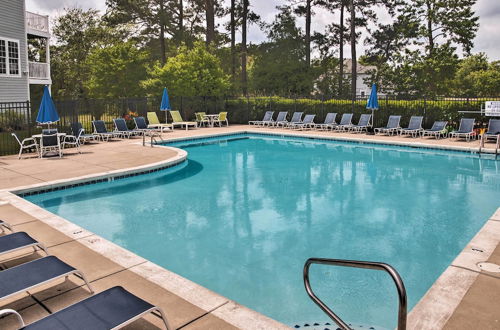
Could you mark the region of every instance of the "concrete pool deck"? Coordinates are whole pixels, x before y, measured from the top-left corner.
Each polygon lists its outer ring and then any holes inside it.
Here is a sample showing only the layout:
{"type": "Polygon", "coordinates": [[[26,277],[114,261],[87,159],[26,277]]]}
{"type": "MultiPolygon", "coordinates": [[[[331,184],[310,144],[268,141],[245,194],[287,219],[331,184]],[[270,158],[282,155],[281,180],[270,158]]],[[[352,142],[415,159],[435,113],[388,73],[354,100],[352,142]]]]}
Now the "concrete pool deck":
{"type": "MultiPolygon", "coordinates": [[[[27,202],[9,192],[30,189],[39,189],[45,185],[60,184],[78,177],[83,181],[97,175],[115,175],[131,169],[140,170],[163,163],[174,158],[182,158],[174,149],[162,147],[142,147],[140,138],[98,143],[82,146],[82,154],[77,154],[74,149],[69,149],[63,158],[49,158],[45,159],[29,158],[18,160],[16,155],[0,157],[0,199],[10,203],[0,206],[0,218],[13,224],[16,231],[25,231],[48,246],[49,252],[83,271],[90,279],[97,292],[115,285],[121,285],[143,298],[163,308],[174,328],[193,329],[227,329],[240,328],[251,329],[282,328],[283,325],[252,312],[225,298],[208,291],[196,298],[201,289],[186,280],[184,288],[174,287],[167,282],[182,282],[182,278],[172,278],[175,274],[164,272],[157,266],[109,242],[27,202]]],[[[500,273],[490,273],[478,268],[477,262],[485,261],[500,264],[500,211],[497,211],[430,290],[409,316],[409,329],[467,329],[473,328],[494,329],[500,328],[500,273]],[[425,314],[433,311],[427,323],[425,314]]],[[[427,146],[475,151],[479,146],[478,140],[470,142],[399,137],[373,136],[358,134],[254,128],[242,125],[225,128],[206,128],[186,131],[178,130],[162,134],[165,140],[198,136],[225,134],[247,131],[303,135],[396,144],[412,144],[417,147],[427,146]]],[[[28,324],[46,315],[50,311],[58,310],[90,295],[75,278],[56,286],[32,292],[30,296],[19,296],[15,299],[0,303],[0,308],[12,308],[20,311],[28,324]]],[[[158,317],[150,316],[146,320],[138,321],[130,327],[137,328],[153,328],[160,325],[158,317]]],[[[1,259],[0,267],[8,267],[37,256],[29,254],[19,259],[1,259]]],[[[2,327],[8,323],[7,329],[14,326],[13,318],[0,319],[2,327]]],[[[492,148],[495,144],[485,146],[492,148]]]]}

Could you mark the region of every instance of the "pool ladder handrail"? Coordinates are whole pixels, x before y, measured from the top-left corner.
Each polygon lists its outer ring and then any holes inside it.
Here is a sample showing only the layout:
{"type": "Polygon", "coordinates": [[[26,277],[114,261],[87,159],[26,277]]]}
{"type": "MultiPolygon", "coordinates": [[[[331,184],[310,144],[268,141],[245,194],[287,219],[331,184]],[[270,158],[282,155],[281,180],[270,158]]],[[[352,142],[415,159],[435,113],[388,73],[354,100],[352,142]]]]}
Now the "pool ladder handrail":
{"type": "Polygon", "coordinates": [[[311,287],[309,277],[309,269],[312,264],[316,264],[347,267],[368,269],[385,271],[391,276],[397,288],[399,301],[398,316],[398,330],[406,330],[407,308],[407,299],[406,290],[402,279],[398,273],[393,267],[386,263],[363,261],[337,259],[315,258],[309,258],[304,265],[303,274],[303,278],[306,291],[310,298],[341,328],[345,330],[350,330],[351,328],[338,316],[320,299],[316,296],[311,287]]]}
{"type": "MultiPolygon", "coordinates": [[[[497,139],[495,146],[495,153],[494,151],[495,157],[496,157],[500,148],[500,134],[499,136],[498,134],[497,139]]],[[[479,149],[479,153],[481,153],[483,148],[484,148],[485,138],[485,134],[482,134],[481,136],[479,149]]]]}

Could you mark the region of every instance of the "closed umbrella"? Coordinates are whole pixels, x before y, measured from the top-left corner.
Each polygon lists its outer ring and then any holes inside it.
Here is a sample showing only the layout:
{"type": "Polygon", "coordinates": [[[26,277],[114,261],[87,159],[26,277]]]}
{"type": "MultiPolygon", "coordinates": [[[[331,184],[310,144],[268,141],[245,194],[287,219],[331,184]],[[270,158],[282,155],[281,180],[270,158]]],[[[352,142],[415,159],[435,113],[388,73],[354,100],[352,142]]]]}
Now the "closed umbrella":
{"type": "MultiPolygon", "coordinates": [[[[171,108],[169,100],[168,92],[166,88],[164,88],[160,108],[161,111],[167,111],[171,110],[171,108]]],[[[167,113],[166,113],[165,117],[167,123],[167,117],[168,119],[167,113]]]]}
{"type": "Polygon", "coordinates": [[[372,111],[372,115],[371,117],[372,125],[371,125],[373,128],[374,120],[374,111],[379,109],[377,93],[377,88],[376,84],[372,84],[372,87],[369,99],[366,107],[367,109],[372,111]]]}
{"type": "Polygon", "coordinates": [[[50,124],[58,122],[60,119],[55,106],[51,97],[47,86],[44,86],[44,91],[43,95],[39,109],[36,121],[39,124],[47,124],[50,129],[50,124]]]}

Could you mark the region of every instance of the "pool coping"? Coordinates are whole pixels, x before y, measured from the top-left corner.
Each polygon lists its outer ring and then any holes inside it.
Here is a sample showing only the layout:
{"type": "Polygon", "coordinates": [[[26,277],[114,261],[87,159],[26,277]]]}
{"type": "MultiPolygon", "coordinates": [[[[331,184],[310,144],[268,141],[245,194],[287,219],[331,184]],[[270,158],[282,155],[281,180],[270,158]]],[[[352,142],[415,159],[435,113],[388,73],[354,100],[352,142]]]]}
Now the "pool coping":
{"type": "MultiPolygon", "coordinates": [[[[49,191],[121,178],[143,174],[179,165],[187,159],[187,152],[181,149],[155,143],[155,147],[166,148],[176,151],[176,156],[160,162],[128,168],[97,173],[89,175],[34,184],[0,190],[0,199],[10,203],[17,208],[58,230],[96,252],[114,261],[124,267],[130,267],[132,260],[141,260],[146,263],[129,269],[142,277],[170,291],[194,305],[214,315],[234,326],[247,329],[262,329],[267,328],[284,329],[289,327],[260,313],[239,304],[145,259],[93,233],[26,200],[20,196],[42,191],[49,191]]],[[[408,315],[408,329],[435,328],[443,328],[479,274],[487,272],[470,269],[479,262],[487,260],[500,240],[500,235],[491,233],[500,233],[500,207],[428,290],[408,315]],[[447,284],[454,283],[452,293],[447,284]],[[468,274],[463,274],[469,270],[468,274]]],[[[263,132],[258,129],[244,129],[228,133],[212,133],[188,137],[170,138],[162,143],[186,141],[243,134],[254,134],[285,137],[302,137],[314,140],[345,141],[366,144],[397,146],[471,153],[479,153],[479,148],[428,144],[417,142],[381,141],[350,137],[311,135],[304,131],[278,132],[263,132]]],[[[482,148],[482,153],[494,153],[493,149],[482,148]]]]}

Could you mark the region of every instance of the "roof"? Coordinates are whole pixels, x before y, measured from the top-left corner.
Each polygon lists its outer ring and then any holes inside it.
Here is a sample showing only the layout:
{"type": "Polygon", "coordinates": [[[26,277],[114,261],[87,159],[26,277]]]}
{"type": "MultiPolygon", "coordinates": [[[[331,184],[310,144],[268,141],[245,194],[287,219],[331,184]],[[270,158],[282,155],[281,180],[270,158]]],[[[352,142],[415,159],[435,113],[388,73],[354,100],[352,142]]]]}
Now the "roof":
{"type": "MultiPolygon", "coordinates": [[[[360,64],[361,63],[357,62],[357,73],[360,74],[366,74],[371,70],[376,70],[376,66],[368,65],[368,66],[360,64]]],[[[352,59],[345,59],[344,62],[344,71],[346,74],[350,74],[352,70],[352,59]]]]}

